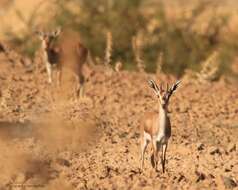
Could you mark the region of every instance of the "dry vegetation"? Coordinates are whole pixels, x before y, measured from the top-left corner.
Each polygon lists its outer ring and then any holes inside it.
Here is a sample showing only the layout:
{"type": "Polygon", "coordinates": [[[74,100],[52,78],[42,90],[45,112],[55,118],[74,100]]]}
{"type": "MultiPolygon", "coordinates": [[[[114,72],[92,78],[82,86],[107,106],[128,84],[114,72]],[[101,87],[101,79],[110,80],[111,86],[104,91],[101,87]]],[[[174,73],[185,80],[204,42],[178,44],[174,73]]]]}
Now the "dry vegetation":
{"type": "MultiPolygon", "coordinates": [[[[0,42],[0,189],[8,190],[17,189],[60,189],[64,190],[83,189],[238,189],[238,116],[238,92],[237,81],[230,76],[237,76],[236,39],[235,31],[230,30],[230,35],[224,37],[222,32],[227,32],[226,27],[231,27],[230,19],[224,29],[220,27],[224,20],[200,23],[203,17],[214,19],[206,11],[211,10],[212,4],[205,2],[211,9],[205,9],[200,5],[188,12],[183,0],[178,3],[165,4],[156,16],[155,0],[149,2],[134,0],[127,4],[129,12],[124,12],[123,0],[114,7],[113,2],[106,5],[104,0],[98,0],[98,5],[86,0],[79,1],[81,6],[73,0],[64,7],[65,0],[58,0],[54,10],[58,10],[53,19],[54,23],[47,23],[44,27],[49,28],[59,25],[72,28],[80,32],[81,40],[89,47],[91,58],[88,66],[90,71],[85,84],[85,97],[78,102],[73,99],[74,82],[65,69],[63,76],[64,82],[60,88],[48,85],[46,71],[38,51],[26,55],[30,46],[37,50],[37,42],[30,32],[23,34],[25,41],[21,39],[17,43],[0,42]],[[147,111],[156,111],[158,106],[153,93],[147,85],[147,80],[153,77],[158,83],[163,82],[173,83],[178,77],[182,79],[181,87],[171,99],[169,109],[172,126],[172,135],[168,150],[166,173],[156,172],[151,168],[149,150],[146,154],[144,173],[139,172],[140,147],[138,126],[141,116],[147,111]],[[129,28],[115,12],[127,14],[128,21],[133,22],[129,28]],[[107,6],[107,18],[102,14],[107,6]],[[132,64],[139,68],[131,72],[132,64]],[[91,17],[94,24],[86,22],[91,17]],[[219,35],[214,31],[219,25],[219,35]],[[138,23],[138,18],[142,18],[142,23],[138,23]],[[78,12],[80,6],[85,9],[78,12]],[[145,72],[149,70],[157,74],[145,72]],[[76,18],[80,13],[81,19],[76,18]],[[141,10],[142,5],[146,8],[141,10]]],[[[228,11],[218,6],[217,15],[228,11]]],[[[13,42],[20,37],[13,35],[10,41],[13,42]]]]}

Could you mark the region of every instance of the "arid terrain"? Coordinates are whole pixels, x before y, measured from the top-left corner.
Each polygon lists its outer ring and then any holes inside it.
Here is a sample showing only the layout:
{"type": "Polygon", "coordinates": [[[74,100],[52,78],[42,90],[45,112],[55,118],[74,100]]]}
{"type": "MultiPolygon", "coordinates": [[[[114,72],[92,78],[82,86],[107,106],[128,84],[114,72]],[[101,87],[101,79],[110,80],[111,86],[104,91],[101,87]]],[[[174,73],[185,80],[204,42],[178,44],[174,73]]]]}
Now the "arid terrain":
{"type": "Polygon", "coordinates": [[[238,189],[238,146],[237,142],[238,134],[238,86],[232,82],[228,82],[223,78],[216,82],[199,83],[186,79],[182,80],[181,86],[172,97],[169,108],[172,125],[172,137],[169,143],[166,166],[166,172],[162,174],[161,167],[158,173],[153,170],[150,162],[151,146],[147,149],[144,172],[140,174],[139,167],[140,149],[138,128],[140,119],[146,111],[156,111],[158,107],[156,98],[147,84],[147,79],[154,78],[158,83],[163,82],[172,84],[176,79],[171,76],[146,74],[137,72],[122,71],[117,73],[108,74],[102,66],[95,66],[91,67],[92,72],[86,83],[86,96],[77,102],[71,98],[74,81],[70,80],[59,88],[47,84],[46,71],[40,61],[36,64],[32,64],[26,59],[12,61],[1,51],[0,56],[0,157],[0,189],[104,189],[234,189],[238,189]]]}

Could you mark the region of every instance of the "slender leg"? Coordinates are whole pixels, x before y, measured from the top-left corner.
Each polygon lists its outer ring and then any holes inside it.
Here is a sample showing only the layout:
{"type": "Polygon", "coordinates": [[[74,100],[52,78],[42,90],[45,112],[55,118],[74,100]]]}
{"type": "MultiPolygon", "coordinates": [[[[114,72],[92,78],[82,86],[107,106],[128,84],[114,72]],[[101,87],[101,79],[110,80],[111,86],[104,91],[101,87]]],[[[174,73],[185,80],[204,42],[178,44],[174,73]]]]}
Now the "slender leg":
{"type": "Polygon", "coordinates": [[[80,99],[81,98],[84,97],[84,85],[80,85],[79,94],[80,99]]]}
{"type": "MultiPolygon", "coordinates": [[[[159,152],[161,148],[161,142],[160,141],[156,141],[156,145],[157,151],[156,152],[157,158],[159,158],[159,152]]],[[[158,164],[158,159],[157,161],[158,164]]]]}
{"type": "Polygon", "coordinates": [[[84,77],[82,74],[79,79],[80,81],[79,80],[80,86],[79,92],[80,94],[79,93],[80,97],[81,99],[84,95],[84,81],[85,83],[84,77]]]}
{"type": "Polygon", "coordinates": [[[48,76],[48,81],[51,85],[52,81],[52,67],[50,63],[48,61],[46,64],[46,68],[48,76]]]}
{"type": "Polygon", "coordinates": [[[60,88],[61,84],[62,76],[62,72],[61,68],[58,68],[57,73],[57,84],[60,88]]]}
{"type": "Polygon", "coordinates": [[[144,163],[144,155],[149,142],[144,136],[141,141],[141,160],[140,167],[141,171],[143,171],[144,163]]]}
{"type": "Polygon", "coordinates": [[[78,99],[83,97],[84,95],[84,78],[81,74],[80,76],[76,76],[77,80],[76,78],[77,82],[76,87],[76,98],[78,101],[78,99]]]}
{"type": "Polygon", "coordinates": [[[78,101],[80,94],[80,89],[79,76],[76,75],[75,78],[76,76],[76,80],[75,93],[75,100],[78,101]]]}
{"type": "Polygon", "coordinates": [[[80,100],[79,99],[80,90],[80,86],[77,82],[76,87],[75,92],[76,90],[75,97],[76,101],[80,100]]]}
{"type": "Polygon", "coordinates": [[[165,168],[166,154],[168,143],[167,143],[163,145],[162,148],[162,153],[161,157],[162,161],[162,166],[163,174],[165,172],[165,168]]]}
{"type": "Polygon", "coordinates": [[[153,156],[154,160],[153,158],[154,166],[154,167],[157,172],[157,159],[158,161],[157,156],[157,150],[158,152],[157,148],[157,144],[156,140],[152,139],[152,142],[153,146],[152,144],[153,150],[153,156]]]}

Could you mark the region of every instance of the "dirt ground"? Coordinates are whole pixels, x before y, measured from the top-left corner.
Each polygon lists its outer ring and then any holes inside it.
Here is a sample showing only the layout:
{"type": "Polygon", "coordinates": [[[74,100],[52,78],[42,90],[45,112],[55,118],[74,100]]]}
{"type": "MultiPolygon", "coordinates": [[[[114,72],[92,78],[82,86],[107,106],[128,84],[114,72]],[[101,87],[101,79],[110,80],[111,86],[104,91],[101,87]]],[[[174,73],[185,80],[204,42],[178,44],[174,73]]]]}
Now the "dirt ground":
{"type": "Polygon", "coordinates": [[[27,60],[11,61],[1,51],[0,56],[0,172],[0,189],[59,189],[63,190],[80,189],[194,189],[238,189],[238,99],[238,87],[235,83],[227,82],[223,79],[217,82],[200,84],[187,80],[182,81],[181,86],[172,97],[169,108],[172,125],[172,136],[169,143],[166,166],[166,172],[162,174],[161,167],[157,173],[152,169],[150,161],[151,147],[147,148],[144,172],[140,174],[139,167],[140,149],[138,128],[140,119],[145,112],[158,109],[157,99],[147,84],[147,79],[153,78],[159,81],[173,83],[176,79],[170,76],[146,74],[126,71],[109,75],[103,67],[97,66],[92,67],[92,73],[86,84],[86,97],[76,102],[73,97],[74,80],[71,79],[60,88],[48,85],[44,66],[40,65],[33,67],[27,60]]]}

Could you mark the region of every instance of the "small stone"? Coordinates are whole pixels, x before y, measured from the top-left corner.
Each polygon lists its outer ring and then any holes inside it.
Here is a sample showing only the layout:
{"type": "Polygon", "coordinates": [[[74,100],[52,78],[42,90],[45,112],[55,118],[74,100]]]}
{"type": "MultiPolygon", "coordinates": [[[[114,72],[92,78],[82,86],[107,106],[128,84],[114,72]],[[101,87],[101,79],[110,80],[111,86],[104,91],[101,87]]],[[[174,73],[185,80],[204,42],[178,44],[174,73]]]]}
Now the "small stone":
{"type": "Polygon", "coordinates": [[[185,176],[183,174],[179,174],[179,176],[177,180],[179,182],[184,181],[182,180],[186,180],[185,176]]]}
{"type": "Polygon", "coordinates": [[[203,143],[198,143],[197,146],[197,150],[199,151],[204,150],[205,146],[203,143]]]}
{"type": "Polygon", "coordinates": [[[236,144],[232,143],[230,143],[227,148],[227,151],[230,152],[236,151],[236,144]]]}
{"type": "Polygon", "coordinates": [[[205,180],[206,177],[204,173],[196,171],[195,172],[195,173],[197,177],[196,182],[202,181],[205,180]]]}
{"type": "Polygon", "coordinates": [[[220,150],[218,150],[220,149],[216,147],[212,147],[209,149],[209,153],[212,155],[217,154],[221,154],[220,150]]]}
{"type": "Polygon", "coordinates": [[[212,174],[208,174],[208,178],[213,179],[216,177],[212,174]]]}
{"type": "Polygon", "coordinates": [[[56,160],[59,165],[69,167],[71,165],[69,161],[65,159],[61,158],[59,158],[56,160]]]}
{"type": "Polygon", "coordinates": [[[231,170],[227,168],[225,168],[225,172],[231,172],[231,170]]]}
{"type": "Polygon", "coordinates": [[[223,177],[223,181],[226,188],[233,189],[231,188],[237,187],[237,183],[231,178],[227,177],[223,177]]]}

